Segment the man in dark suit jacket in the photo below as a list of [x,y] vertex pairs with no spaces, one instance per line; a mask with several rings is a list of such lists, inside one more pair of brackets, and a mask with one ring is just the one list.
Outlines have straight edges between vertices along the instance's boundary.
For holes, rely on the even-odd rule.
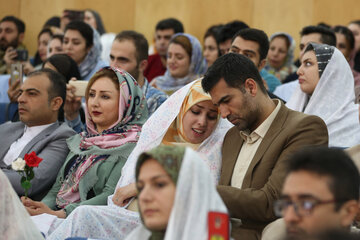
[[38,166],[34,168],[35,178],[31,181],[32,187],[29,191],[29,197],[36,199],[41,199],[44,194],[50,189],[56,177],[59,170],[64,162],[69,150],[66,143],[66,139],[76,133],[64,123],[57,122],[59,110],[63,107],[66,94],[66,87],[64,77],[55,71],[47,69],[43,69],[30,74],[20,89],[20,96],[18,97],[20,122],[10,122],[0,125],[0,157],[0,167],[5,174],[9,179],[16,192],[20,195],[24,195],[24,190],[21,186],[20,182],[21,178],[20,174],[11,169],[11,163],[19,157],[24,158],[25,154],[33,151],[44,160]]
[[280,196],[285,174],[285,167],[287,159],[290,153],[306,145],[319,145],[328,143],[328,134],[326,124],[318,117],[308,115],[290,110],[279,100],[271,100],[267,94],[260,75],[257,68],[249,58],[235,53],[229,53],[217,59],[205,75],[202,84],[205,91],[210,93],[213,103],[218,106],[222,117],[227,119],[235,125],[228,132],[225,137],[222,150],[223,160],[220,180],[218,190],[227,207],[232,218],[232,236],[236,239],[260,239],[261,231],[266,224],[276,219],[273,209],[273,204]]

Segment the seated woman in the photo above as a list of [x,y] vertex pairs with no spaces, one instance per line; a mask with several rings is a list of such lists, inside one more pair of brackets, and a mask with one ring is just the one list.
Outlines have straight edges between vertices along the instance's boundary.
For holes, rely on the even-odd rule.
[[221,29],[224,25],[212,25],[206,32],[204,36],[204,48],[203,55],[207,63],[207,67],[210,67],[220,55],[220,51],[217,40]]
[[49,58],[53,55],[58,54],[64,54],[63,45],[63,40],[64,36],[61,34],[56,34],[54,35],[53,35],[48,44],[47,49],[47,58]]
[[286,79],[286,77],[297,70],[296,66],[293,63],[293,57],[295,46],[295,42],[293,38],[287,33],[280,32],[273,34],[270,38],[270,44],[268,53],[267,58],[267,63],[265,67],[265,70],[274,75],[282,82]]
[[0,229],[1,235],[3,239],[12,240],[26,239],[33,240],[44,239],[41,234],[32,221],[29,216],[26,210],[20,201],[17,195],[8,179],[4,173],[0,169],[0,220]]
[[[208,234],[208,216],[209,212],[215,212],[227,214],[227,210],[220,196],[217,192],[210,173],[199,155],[190,148],[164,146],[160,146],[140,155],[139,159],[136,166],[136,186],[138,190],[138,203],[143,226],[142,225],[137,228],[126,237],[126,240],[139,239],[167,239],[171,240],[182,239],[212,239]],[[216,223],[221,226],[228,226],[228,219],[224,219]]]
[[81,21],[72,21],[65,27],[63,47],[65,53],[71,57],[78,65],[82,80],[89,80],[95,72],[104,66],[109,65],[100,59],[101,49],[99,34],[95,31],[87,24]]
[[65,77],[66,81],[66,84],[72,78],[81,79],[78,67],[76,63],[72,58],[65,54],[55,54],[50,57],[44,61],[43,66],[43,68],[47,68],[51,69],[60,73]]
[[22,196],[22,200],[31,216],[45,213],[55,215],[60,218],[64,218],[80,205],[105,205],[109,195],[113,193],[123,167],[129,155],[135,146],[140,134],[141,128],[147,117],[146,101],[135,80],[125,72],[107,67],[102,69],[94,75],[90,81],[86,90],[86,119],[87,131],[73,136],[67,140],[70,151],[63,166],[58,174],[55,184],[41,202],[36,202]]
[[301,60],[301,65],[297,72],[299,79],[300,86],[295,91],[293,95],[286,105],[291,109],[318,116],[322,118],[328,127],[329,137],[329,147],[350,147],[360,143],[360,134],[359,113],[357,105],[354,104],[354,79],[349,65],[342,53],[334,47],[323,44],[309,43]]
[[353,61],[355,54],[355,39],[353,34],[350,29],[344,26],[338,25],[333,28],[336,35],[336,46],[343,54],[346,59],[349,63],[354,77],[355,83],[355,98],[358,102],[360,99],[360,72],[356,71],[354,68],[354,61]]
[[220,118],[217,108],[211,103],[211,97],[202,90],[200,79],[187,85],[175,93],[157,109],[144,125],[138,142],[134,150],[129,157],[122,171],[122,176],[117,185],[117,189],[115,195],[108,198],[108,206],[82,206],[74,211],[51,235],[49,239],[64,239],[71,236],[76,236],[106,239],[122,239],[141,222],[137,211],[133,211],[134,201],[128,206],[129,200],[136,195],[135,178],[135,168],[138,157],[142,152],[149,150],[161,144],[190,146],[200,154],[209,168],[212,175],[212,182],[217,183],[220,175],[221,161],[221,148],[224,136],[231,125],[228,121]]
[[42,65],[42,63],[46,60],[47,56],[47,49],[48,43],[53,35],[52,31],[48,28],[43,28],[38,35],[37,44],[37,50],[34,57],[32,58],[24,64],[24,74],[26,75],[36,70],[37,70],[41,69]]
[[201,45],[197,38],[189,34],[182,33],[178,33],[173,36],[169,44],[167,52],[167,70],[163,76],[159,76],[155,78],[150,83],[155,87],[170,95],[177,90],[189,83],[199,78],[199,76],[205,73],[207,66],[205,59],[203,58]]

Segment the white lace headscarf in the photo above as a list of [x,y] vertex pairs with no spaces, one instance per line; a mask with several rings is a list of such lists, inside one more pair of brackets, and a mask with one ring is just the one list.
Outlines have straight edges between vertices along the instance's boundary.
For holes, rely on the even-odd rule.
[[333,52],[332,56],[328,60],[317,57],[317,62],[321,61],[319,70],[324,67],[323,71],[319,71],[320,79],[311,97],[302,91],[299,85],[286,105],[291,109],[318,116],[324,120],[328,128],[329,136],[329,147],[349,147],[360,144],[359,106],[354,103],[354,78],[349,65],[342,53],[334,47],[323,44],[318,44],[310,43],[316,53],[323,52],[328,48],[329,52]]

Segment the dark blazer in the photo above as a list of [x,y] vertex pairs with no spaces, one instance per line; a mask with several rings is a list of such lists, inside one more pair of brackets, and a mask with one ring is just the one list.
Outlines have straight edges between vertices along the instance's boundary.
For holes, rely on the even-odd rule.
[[[76,133],[65,123],[54,122],[55,123],[46,128],[30,141],[19,155],[23,159],[25,154],[34,151],[39,157],[43,158],[43,160],[38,167],[34,168],[35,177],[31,182],[32,186],[29,192],[29,197],[33,198],[36,200],[40,200],[52,186],[55,180],[59,170],[63,164],[69,151],[69,150],[66,144],[66,139]],[[0,125],[0,167],[8,178],[18,195],[24,195],[24,191],[20,183],[21,178],[20,174],[13,170],[2,161],[8,151],[12,143],[18,139],[23,135],[25,125],[21,122],[9,122]]]
[[232,236],[236,239],[260,239],[262,229],[268,223],[276,219],[273,210],[273,204],[275,200],[279,198],[286,171],[286,162],[290,154],[304,146],[309,145],[328,145],[328,133],[326,125],[320,117],[308,115],[288,109],[282,102],[280,109],[264,138],[258,148],[245,175],[241,189],[230,186],[234,168],[239,153],[244,140],[240,137],[239,130],[235,127],[231,128],[227,133],[224,140],[222,151],[223,160],[219,185],[217,188],[229,211],[232,218],[241,219],[241,225],[232,225]]

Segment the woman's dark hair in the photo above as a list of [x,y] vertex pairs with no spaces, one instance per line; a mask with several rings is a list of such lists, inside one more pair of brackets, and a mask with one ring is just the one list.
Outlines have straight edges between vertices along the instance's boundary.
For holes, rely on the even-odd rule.
[[64,33],[65,34],[67,30],[75,30],[79,32],[85,40],[86,42],[86,48],[92,47],[93,45],[93,29],[89,25],[82,21],[73,21],[66,25]]
[[43,28],[47,28],[54,27],[60,28],[60,17],[56,16],[52,16],[54,17],[49,18],[45,23],[43,27]]
[[[38,52],[39,51],[37,51],[34,57],[32,64],[34,66],[36,66],[42,63],[42,61]],[[46,33],[50,35],[51,38],[53,35],[52,31],[48,28],[45,28],[41,30],[38,35],[38,40],[40,37],[40,36]]]
[[72,58],[65,54],[56,54],[48,58],[45,62],[44,60],[43,67],[44,67],[46,63],[49,63],[55,67],[57,71],[65,77],[66,81],[66,84],[73,76],[77,79],[81,79],[81,77],[79,71],[78,66],[74,60]]
[[97,28],[96,29],[100,35],[102,35],[107,32],[106,31],[102,20],[102,19],[100,15],[97,11],[90,9],[86,9],[85,12],[87,11],[91,12],[95,19]]
[[175,37],[170,41],[169,46],[172,43],[178,44],[182,46],[185,50],[186,52],[189,56],[189,57],[191,61],[192,53],[192,46],[190,41],[187,36],[181,35],[179,35]]
[[61,43],[63,43],[64,35],[60,34],[56,34],[52,36],[51,40],[56,39],[60,40]]
[[218,24],[220,25],[214,25],[208,28],[204,35],[204,40],[209,37],[213,37],[216,42],[217,47],[218,51],[218,57],[222,55],[221,54],[219,47],[219,43],[218,41],[222,27],[225,25],[221,24]]
[[352,50],[354,49],[355,45],[355,41],[353,33],[352,34],[351,30],[344,26],[339,25],[335,26],[334,29],[333,29],[335,33],[339,33],[345,36],[345,38],[351,49]]

